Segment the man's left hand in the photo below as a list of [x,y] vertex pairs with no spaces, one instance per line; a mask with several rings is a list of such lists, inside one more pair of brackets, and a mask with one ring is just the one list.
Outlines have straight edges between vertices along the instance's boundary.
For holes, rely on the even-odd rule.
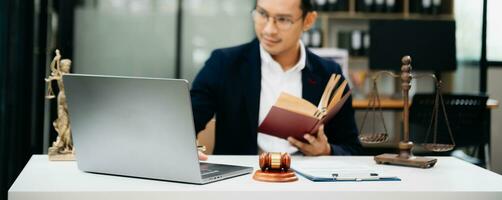
[[326,136],[324,132],[324,125],[321,125],[319,128],[316,136],[313,135],[308,133],[304,135],[305,140],[309,143],[305,143],[298,140],[292,137],[288,137],[288,139],[289,143],[298,148],[304,155],[311,156],[330,155],[331,153],[331,147]]

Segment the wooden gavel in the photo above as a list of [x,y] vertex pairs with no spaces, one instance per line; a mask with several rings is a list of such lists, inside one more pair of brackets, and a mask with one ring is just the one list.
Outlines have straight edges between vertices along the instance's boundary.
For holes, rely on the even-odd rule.
[[262,171],[288,171],[290,167],[291,159],[291,158],[288,153],[272,152],[263,152],[259,157],[259,164]]

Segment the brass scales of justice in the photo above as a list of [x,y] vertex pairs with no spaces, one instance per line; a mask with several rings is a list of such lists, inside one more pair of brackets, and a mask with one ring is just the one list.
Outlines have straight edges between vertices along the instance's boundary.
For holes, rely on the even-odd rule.
[[[401,82],[403,99],[403,138],[398,145],[399,154],[383,154],[375,156],[374,159],[378,164],[389,164],[427,168],[433,167],[436,163],[438,159],[424,157],[414,156],[412,150],[414,143],[409,138],[409,91],[411,87],[410,83],[413,78],[417,79],[427,77],[432,78],[435,82],[436,90],[431,119],[426,136],[426,142],[432,130],[433,134],[432,143],[426,143],[422,144],[425,150],[436,152],[444,152],[452,150],[455,146],[453,136],[446,113],[445,106],[441,92],[441,81],[433,74],[416,75],[411,73],[411,56],[404,56],[402,59],[401,74],[399,75],[389,71],[378,71],[373,77],[373,84],[367,109],[364,115],[361,126],[359,139],[364,143],[370,144],[381,143],[387,141],[388,137],[387,129],[385,125],[381,108],[380,98],[378,93],[377,82],[378,78],[382,75],[387,75],[396,78],[400,78]],[[437,127],[438,121],[439,105],[441,105],[447,129],[449,133],[451,144],[445,144],[437,143]],[[369,132],[363,133],[367,117],[370,111],[372,115],[373,130]],[[378,116],[383,125],[384,131],[376,131],[374,127]]]

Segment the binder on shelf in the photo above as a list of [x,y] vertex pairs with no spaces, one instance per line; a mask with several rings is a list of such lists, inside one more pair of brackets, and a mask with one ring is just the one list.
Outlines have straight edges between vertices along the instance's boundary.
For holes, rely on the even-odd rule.
[[357,3],[357,10],[360,12],[372,12],[373,10],[373,8],[374,0],[358,0]]
[[310,31],[305,31],[307,32],[303,32],[301,39],[305,46],[307,47],[311,47],[311,40]]
[[339,9],[338,6],[338,2],[339,4],[338,0],[328,0],[328,9],[326,10],[333,12],[333,11],[337,11]]
[[349,50],[351,47],[351,32],[349,31],[339,31],[338,34],[337,43],[337,47],[341,49],[345,49]]
[[441,14],[442,5],[442,1],[440,0],[432,0],[432,14],[437,15],[437,14]]
[[409,4],[409,12],[412,13],[420,13],[421,11],[421,6],[422,0],[408,0],[410,1]]
[[385,3],[385,8],[386,6],[385,10],[387,13],[391,13],[395,12],[396,4],[395,6],[396,1],[395,3],[396,0],[386,0]]
[[312,2],[315,4],[315,8],[317,8],[314,10],[321,11],[327,11],[329,6],[328,5],[327,0],[316,0]]
[[432,0],[421,0],[421,13],[424,14],[428,14],[432,13]]
[[363,34],[362,39],[362,43],[363,49],[362,47],[363,52],[362,54],[363,56],[367,56],[369,55],[370,43],[370,35],[368,31],[364,31]]
[[378,13],[384,12],[384,10],[386,6],[385,4],[385,0],[373,0],[375,1],[374,4],[375,12],[380,12]]
[[348,12],[349,10],[349,3],[348,1],[350,0],[338,0],[337,5],[337,10],[339,11]]
[[353,56],[361,56],[362,50],[362,32],[359,30],[353,30],[351,34],[351,43],[350,54]]
[[316,48],[321,48],[323,44],[323,37],[321,29],[317,28],[315,28],[311,30],[310,37],[310,41],[311,47]]

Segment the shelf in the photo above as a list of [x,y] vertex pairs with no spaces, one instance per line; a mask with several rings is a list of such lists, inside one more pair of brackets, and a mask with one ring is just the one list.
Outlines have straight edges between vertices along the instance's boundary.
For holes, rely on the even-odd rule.
[[366,56],[350,56],[349,59],[350,60],[362,62],[365,61],[367,62],[369,58]]
[[406,19],[423,20],[443,20],[454,21],[454,15],[447,14],[433,15],[420,14],[410,13],[408,17],[404,18]]
[[453,15],[446,14],[436,15],[416,14],[412,14],[406,15],[403,13],[370,13],[354,12],[356,13],[348,12],[320,12],[321,19],[325,17],[329,19],[344,20],[394,20],[398,19],[407,20],[454,20]]
[[[351,31],[358,30],[366,33],[370,32],[369,28],[371,20],[410,20],[433,21],[455,22],[454,5],[454,0],[442,0],[442,5],[437,13],[439,14],[429,14],[421,13],[423,9],[418,9],[420,4],[421,0],[395,0],[394,12],[377,12],[363,11],[364,8],[357,5],[365,0],[346,0],[349,3],[348,10],[328,11],[319,11],[319,22],[318,26],[321,28],[323,37],[322,47],[349,48],[350,44],[351,35],[345,34]],[[353,69],[369,69],[369,60],[367,56],[351,56],[348,61],[349,63],[349,67]],[[427,12],[432,12],[432,10],[428,10]]]
[[[401,99],[381,98],[380,102],[381,104],[381,108],[384,109],[402,109],[404,105],[403,100]],[[352,103],[354,109],[367,109],[368,107],[369,99],[353,99]],[[488,99],[486,103],[487,109],[497,109],[499,105],[499,104],[498,100],[494,99]],[[410,100],[410,106],[412,102]]]
[[[396,99],[382,98],[381,101],[381,108],[384,109],[402,109],[404,104],[402,99]],[[368,107],[369,99],[353,99],[353,108],[356,109],[367,109]]]

